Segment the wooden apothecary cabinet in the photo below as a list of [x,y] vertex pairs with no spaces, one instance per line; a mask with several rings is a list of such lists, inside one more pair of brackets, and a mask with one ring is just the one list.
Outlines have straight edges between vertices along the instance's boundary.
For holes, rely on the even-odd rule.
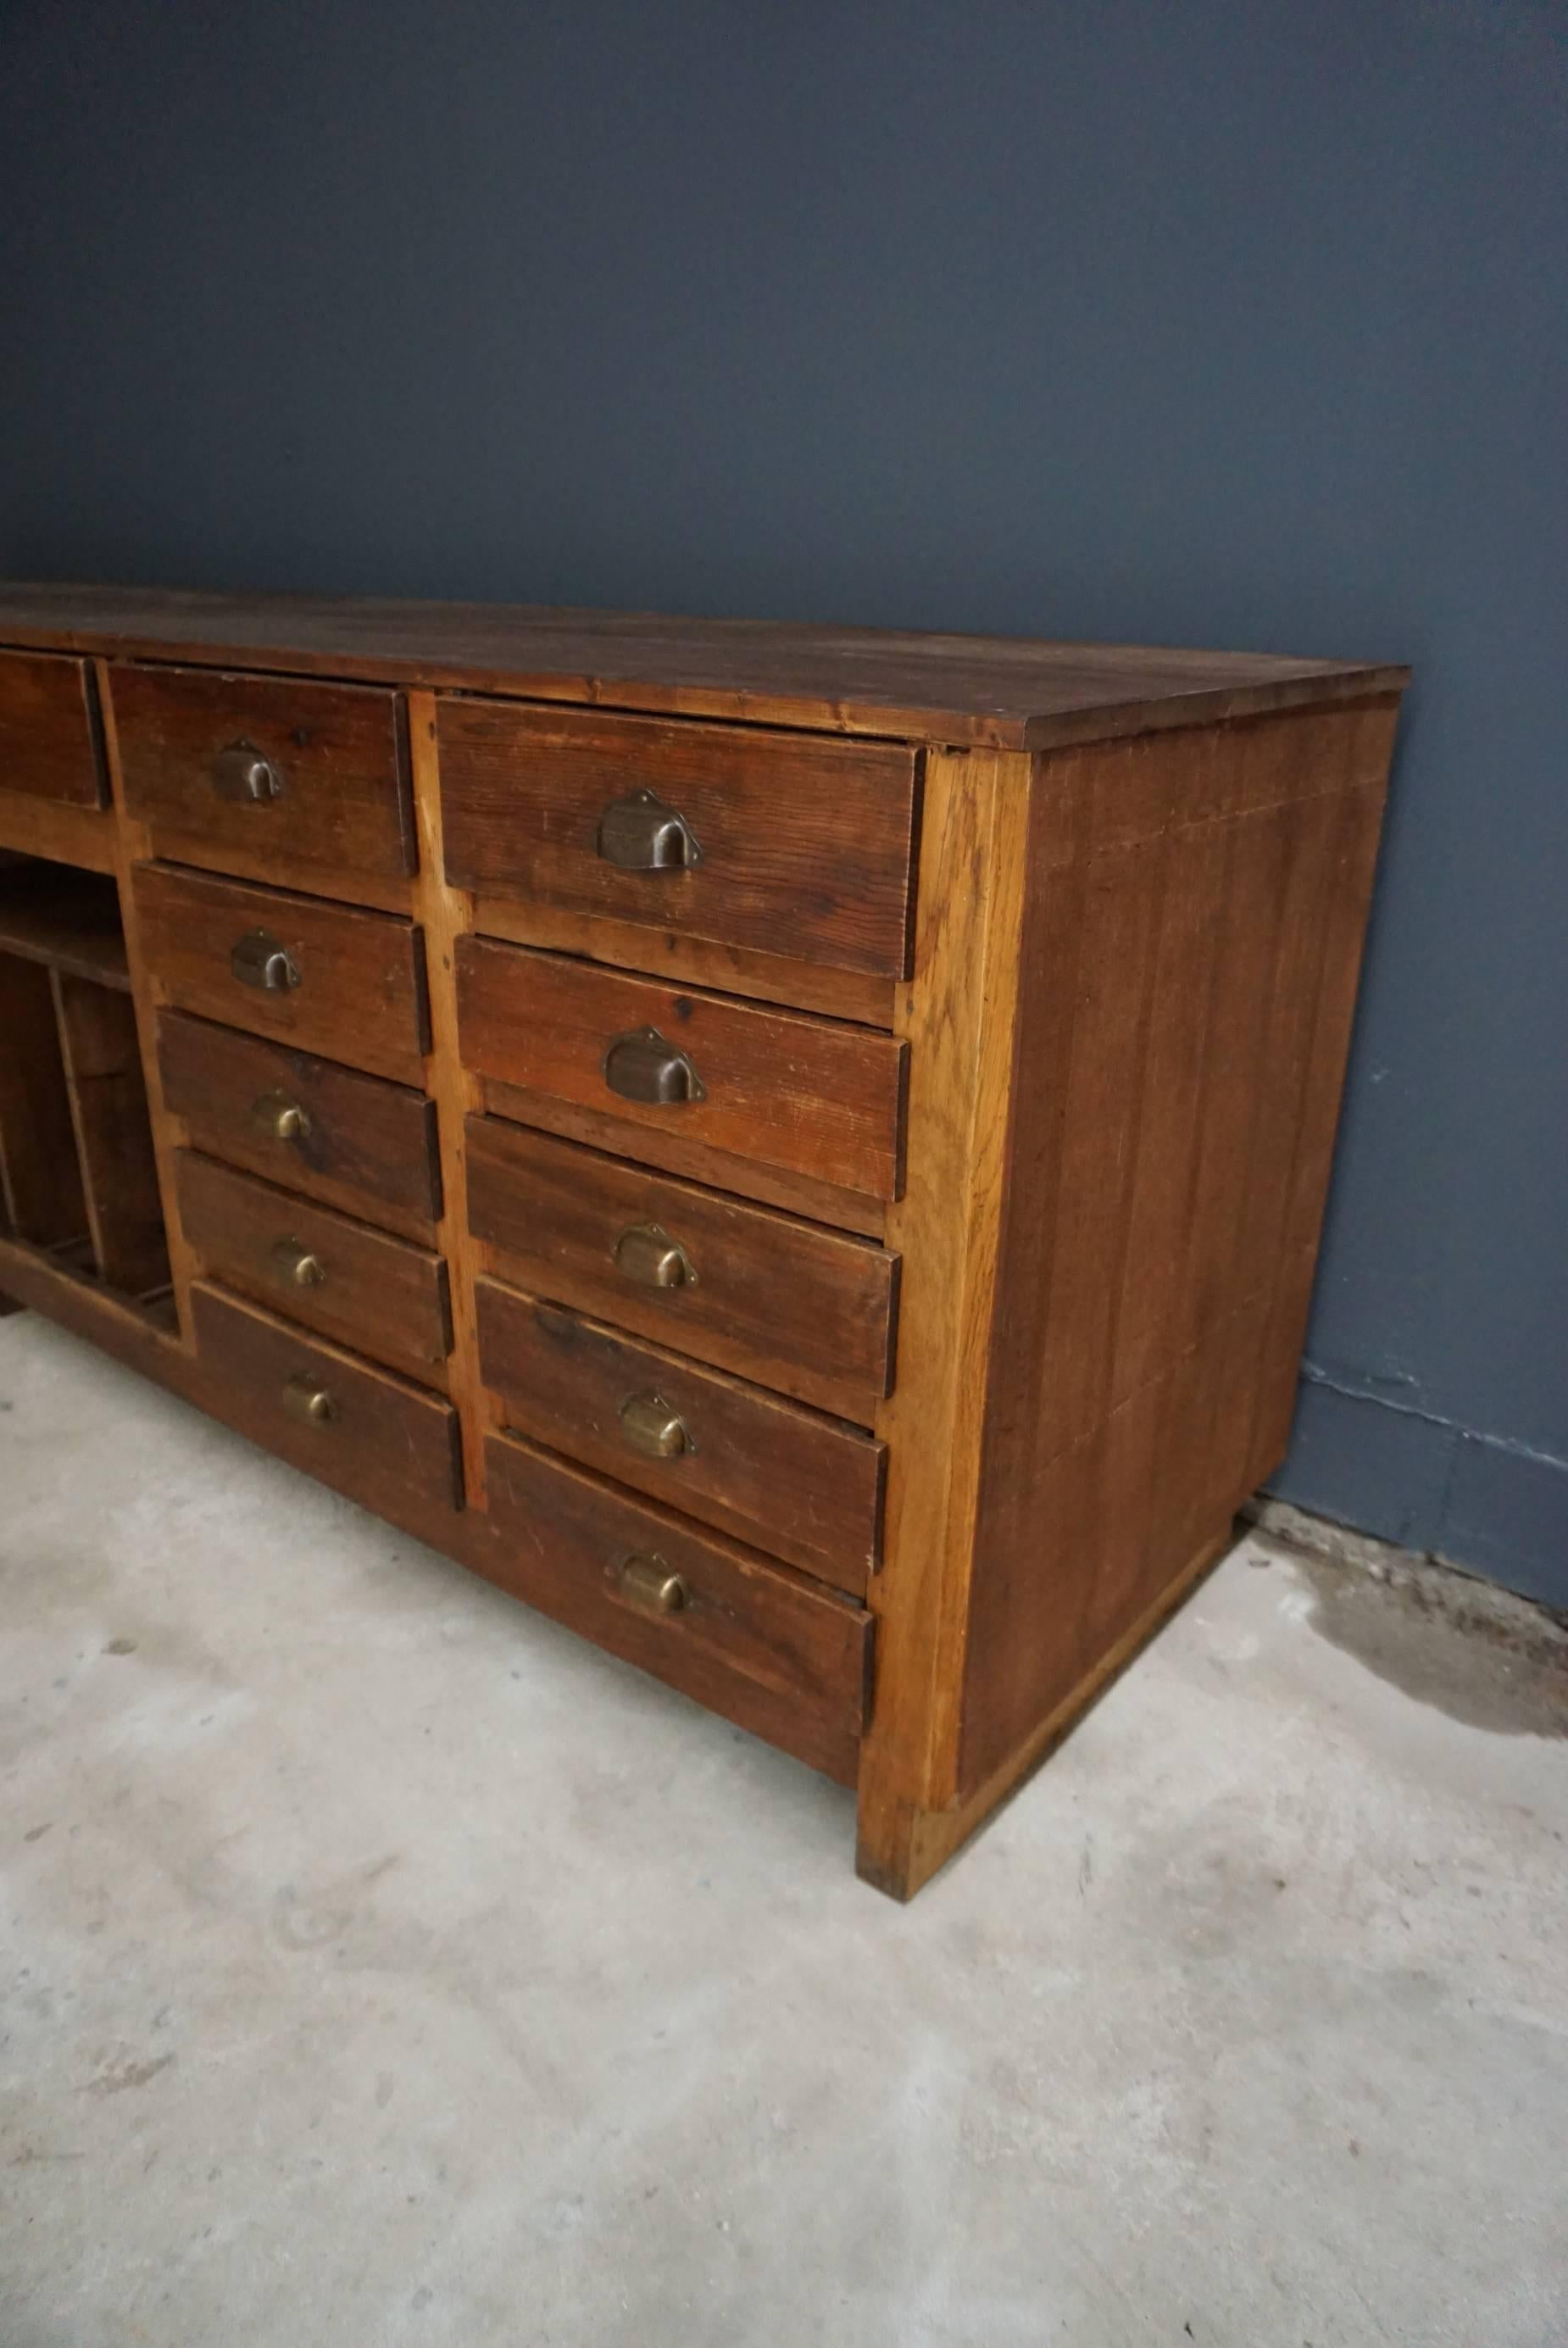
[[1403,669],[1335,663],[547,612],[21,587],[0,592],[0,1289],[99,1342],[222,1419],[717,1712],[859,1788],[861,1873],[901,1897],[918,1888],[1030,1766],[1227,1543],[1234,1512],[1284,1453],[1313,1277]]

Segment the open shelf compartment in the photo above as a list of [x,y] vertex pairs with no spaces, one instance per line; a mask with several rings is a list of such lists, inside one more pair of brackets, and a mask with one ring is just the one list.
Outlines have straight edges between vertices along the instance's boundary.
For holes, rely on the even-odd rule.
[[166,1319],[170,1269],[116,884],[105,876],[36,859],[7,856],[0,864],[0,1212],[5,1236],[44,1253],[60,1271],[88,1278]]

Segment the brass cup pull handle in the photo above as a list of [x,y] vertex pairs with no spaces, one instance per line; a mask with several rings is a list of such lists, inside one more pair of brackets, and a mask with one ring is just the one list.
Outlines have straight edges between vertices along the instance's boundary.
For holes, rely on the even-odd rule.
[[337,1414],[335,1402],[329,1390],[307,1372],[295,1372],[286,1381],[283,1389],[283,1403],[287,1411],[304,1424],[325,1425],[335,1419]]
[[675,1614],[686,1607],[689,1592],[681,1576],[670,1569],[665,1560],[655,1553],[633,1554],[625,1558],[619,1568],[617,1580],[620,1594],[628,1603],[645,1612],[656,1615]]
[[264,804],[279,797],[284,790],[284,772],[249,740],[241,739],[222,749],[214,757],[211,770],[213,788],[220,797],[237,803]]
[[626,1033],[612,1040],[603,1056],[603,1071],[608,1088],[624,1099],[646,1105],[674,1106],[705,1099],[707,1091],[689,1057],[651,1026]]
[[268,1138],[285,1142],[301,1141],[311,1133],[311,1119],[304,1107],[281,1091],[265,1093],[253,1102],[251,1114],[253,1126]]
[[639,1285],[665,1291],[696,1284],[697,1274],[686,1249],[656,1224],[630,1226],[618,1236],[612,1251],[614,1267],[623,1276]]
[[278,1241],[270,1251],[271,1262],[278,1275],[292,1285],[309,1288],[320,1285],[327,1279],[326,1268],[318,1255],[305,1248],[295,1238],[288,1237]]
[[631,793],[609,804],[602,812],[597,833],[597,853],[602,860],[625,870],[650,872],[693,869],[704,860],[702,850],[683,816],[645,788]]
[[620,1406],[618,1420],[622,1438],[629,1448],[646,1457],[667,1460],[684,1456],[695,1447],[685,1422],[655,1392],[629,1395]]
[[301,972],[284,944],[270,932],[260,929],[246,932],[232,947],[230,958],[232,973],[238,981],[261,991],[284,992],[301,983]]

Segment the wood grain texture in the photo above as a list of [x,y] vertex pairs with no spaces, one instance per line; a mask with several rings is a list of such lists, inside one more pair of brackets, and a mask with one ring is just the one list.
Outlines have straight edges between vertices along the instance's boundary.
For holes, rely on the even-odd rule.
[[[201,1019],[169,1012],[159,1020],[159,1056],[168,1107],[199,1148],[214,1157],[428,1245],[433,1239],[441,1197],[434,1104],[415,1090]],[[274,1132],[268,1113],[291,1104],[304,1114],[303,1130],[283,1138]]]
[[[418,932],[409,923],[380,913],[152,864],[137,867],[133,888],[142,924],[144,963],[162,999],[174,1006],[397,1081],[422,1086],[428,1036],[424,964]],[[231,967],[231,952],[246,932],[263,929],[286,948],[299,973],[299,984],[275,993],[262,991],[237,979]]]
[[92,677],[84,660],[0,651],[0,790],[39,797],[79,808],[98,809],[106,802],[107,791]]
[[1024,761],[975,753],[932,757],[927,766],[914,976],[900,1004],[900,1031],[911,1046],[908,1193],[889,1217],[887,1241],[903,1259],[897,1380],[875,1423],[890,1451],[883,1570],[870,1591],[879,1625],[876,1693],[860,1776],[859,1841],[861,1871],[884,1885],[894,1877],[908,1810],[942,1806],[955,1793],[956,1717],[978,1499],[987,1351],[997,1283],[1009,1082],[1013,1065],[1032,778]]
[[7,1228],[15,1237],[46,1246],[61,1244],[86,1234],[88,1223],[49,971],[39,963],[0,953],[0,1200]]
[[[586,713],[551,712],[471,698],[442,698],[438,731],[449,879],[475,890],[655,930],[673,944],[690,938],[890,979],[907,975],[913,836],[917,808],[918,757],[909,747]],[[598,854],[599,819],[609,805],[634,792],[651,792],[686,820],[702,853],[695,867],[648,872],[624,870]]]
[[[497,1436],[489,1444],[490,1525],[497,1559],[494,1576],[551,1616],[841,1781],[853,1782],[864,1705],[871,1618],[847,1599],[647,1502],[635,1499],[514,1437]],[[686,1596],[679,1612],[655,1616],[637,1610],[623,1593],[621,1573],[629,1557],[655,1555],[684,1581]]]
[[[446,1265],[438,1255],[187,1149],[177,1166],[179,1210],[186,1240],[203,1274],[299,1323],[426,1384],[440,1384],[451,1340]],[[304,1286],[294,1279],[287,1261],[307,1255],[320,1267],[320,1281]]]
[[169,1284],[170,1263],[134,1008],[128,994],[104,988],[57,967],[51,974],[61,1051],[89,1234],[99,1275],[108,1285],[132,1295],[142,1295]]
[[[568,953],[669,981],[780,1004],[884,1029],[892,1028],[893,983],[801,960],[797,955],[758,953],[602,916],[579,914],[531,901],[492,895],[482,888],[473,892],[473,926],[476,932],[548,951]],[[4,806],[0,802],[0,839],[4,839]]]
[[165,1103],[156,1045],[157,1004],[132,875],[149,855],[150,844],[144,828],[126,811],[118,734],[104,662],[95,662],[95,688],[101,717],[114,839],[114,873],[126,953],[170,1267],[175,1331],[181,1347],[192,1346],[190,1296],[193,1268],[177,1213],[175,1165],[183,1133]]
[[427,1066],[427,1085],[437,1107],[442,1204],[437,1242],[449,1271],[451,1332],[448,1385],[459,1415],[466,1504],[470,1512],[486,1507],[487,1438],[498,1415],[481,1374],[474,1291],[480,1253],[469,1224],[466,1120],[480,1105],[480,1086],[462,1063],[458,1021],[457,949],[472,919],[469,900],[445,880],[443,819],[436,743],[436,710],[432,695],[416,691],[407,699],[408,737],[419,850],[414,903],[424,933],[428,980],[431,1054]]
[[18,582],[0,589],[0,639],[131,657],[155,647],[164,658],[529,696],[534,700],[1005,749],[1036,749],[1400,688],[1409,674],[1399,666],[1197,651],[1095,645],[539,607],[265,596]]
[[657,1152],[645,1146],[645,1129],[593,1107],[486,1078],[480,1081],[483,1107],[497,1117],[526,1125],[599,1151],[642,1162],[656,1159],[660,1169],[707,1187],[778,1208],[788,1213],[875,1239],[882,1238],[887,1214],[886,1201],[725,1150],[668,1130],[659,1135]]
[[[478,1296],[481,1360],[486,1382],[500,1395],[505,1426],[847,1591],[861,1594],[878,1561],[884,1451],[880,1444],[842,1420],[804,1409],[746,1382],[493,1282],[480,1281]],[[634,1397],[653,1401],[682,1422],[683,1442],[675,1455],[651,1458],[628,1441],[620,1414]]]
[[[86,1192],[77,1232],[0,1241],[0,1292],[46,1309],[384,1515],[811,1762],[859,1781],[861,1873],[907,1896],[1031,1769],[1228,1538],[1232,1510],[1284,1448],[1310,1294],[1401,670],[1340,664],[558,613],[25,591],[0,636],[70,671],[101,721],[109,810],[0,782],[0,980],[16,997],[34,1090],[69,1112],[73,1080],[46,1039],[80,1026],[82,1067],[133,1084],[131,1012],[185,1344],[88,1276],[114,1244]],[[325,748],[291,891],[249,822],[209,829],[211,735],[181,716],[148,775],[164,858],[124,787],[107,658],[158,660],[128,694],[281,726],[284,705],[390,713],[397,858]],[[257,1198],[449,1279],[452,1353],[423,1371],[451,1400],[198,1276],[213,1267],[239,1283]],[[609,1035],[669,1019],[692,1057],[733,1045],[756,1095],[732,1130],[702,1138],[593,1086]],[[115,1035],[88,1027],[65,927],[3,928],[17,851],[115,875],[127,933]],[[703,836],[705,864],[665,880],[600,868],[591,831],[609,788],[655,788]],[[318,1155],[256,1164],[223,1128],[287,1076],[335,1123]],[[620,1575],[632,1547],[676,1550],[699,1601],[678,1628],[632,1611]],[[692,1423],[696,1445],[677,1469],[624,1448],[620,1407],[643,1385]],[[234,981],[227,956],[245,926],[270,927],[302,964],[307,986],[271,999]],[[459,1052],[459,963],[527,976],[491,1005],[484,1074]],[[615,1267],[616,1241],[645,1223],[685,1247],[690,1280],[656,1290]],[[445,839],[437,694],[487,695],[449,709],[473,850]],[[34,1197],[96,1150],[78,1085],[71,1145],[33,1149]],[[397,1273],[371,1272],[346,1330],[366,1348],[400,1307]],[[295,1372],[322,1378],[343,1406],[324,1429],[289,1416],[282,1387]],[[919,864],[913,963],[887,953],[913,840]],[[15,1056],[0,1050],[0,1172],[16,1129]],[[861,1075],[836,1091],[810,1056],[827,1036]],[[890,1174],[884,1071],[907,1077]],[[875,1478],[886,1472],[884,1547],[876,1565]],[[880,1667],[869,1725],[864,1694],[873,1621]]]
[[108,809],[73,805],[0,787],[0,849],[49,859],[86,870],[112,874],[117,868],[117,827],[113,815]]
[[[365,1504],[418,1529],[433,1521],[439,1536],[459,1502],[460,1474],[456,1415],[445,1401],[338,1346],[307,1334],[240,1298],[199,1280],[191,1290],[193,1331],[202,1379],[214,1396],[211,1407],[263,1447]],[[287,1407],[285,1390],[295,1376],[324,1387],[331,1396],[333,1416],[323,1424],[304,1423]]]
[[[470,937],[460,941],[458,958],[460,1045],[466,1066],[522,1093],[593,1111],[631,1130],[624,1146],[650,1164],[662,1164],[666,1137],[686,1150],[696,1145],[880,1200],[895,1197],[901,1181],[903,1046],[897,1039],[847,1025],[663,985],[570,959]],[[651,1030],[690,1062],[704,1087],[703,1097],[665,1105],[628,1101],[612,1089],[605,1057],[617,1038]]]
[[[567,1305],[861,1425],[869,1425],[891,1376],[896,1280],[894,1257],[871,1243],[744,1203],[497,1119],[470,1118],[467,1129],[470,1223],[498,1276],[551,1303]],[[676,1289],[642,1287],[617,1270],[614,1252],[624,1231],[651,1223],[686,1249],[695,1277]]]
[[1043,767],[1029,853],[1030,886],[997,1305],[986,1373],[989,1388],[958,1762],[960,1795],[990,1778],[1202,1547],[1225,1528],[1264,1467],[1254,1397],[1278,1397],[1296,1378],[1300,1292],[1276,1310],[1293,1198],[1314,1248],[1348,1035],[1348,1010],[1395,713],[1387,701],[1062,754]]
[[[129,812],[147,826],[159,854],[170,854],[172,835],[187,860],[227,870],[258,870],[275,883],[309,889],[320,870],[347,877],[351,895],[356,875],[403,877],[414,870],[415,843],[396,697],[386,691],[189,669],[116,665],[108,671]],[[258,802],[221,796],[213,779],[219,757],[239,743],[260,752],[281,776],[281,789]]]

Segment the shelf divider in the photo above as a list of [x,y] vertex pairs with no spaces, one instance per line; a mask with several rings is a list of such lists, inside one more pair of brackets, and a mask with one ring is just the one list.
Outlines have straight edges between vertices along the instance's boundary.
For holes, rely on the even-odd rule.
[[88,1221],[99,1275],[107,1284],[133,1297],[167,1285],[170,1272],[133,1004],[129,997],[57,966],[51,973],[64,1070],[79,1161]]

